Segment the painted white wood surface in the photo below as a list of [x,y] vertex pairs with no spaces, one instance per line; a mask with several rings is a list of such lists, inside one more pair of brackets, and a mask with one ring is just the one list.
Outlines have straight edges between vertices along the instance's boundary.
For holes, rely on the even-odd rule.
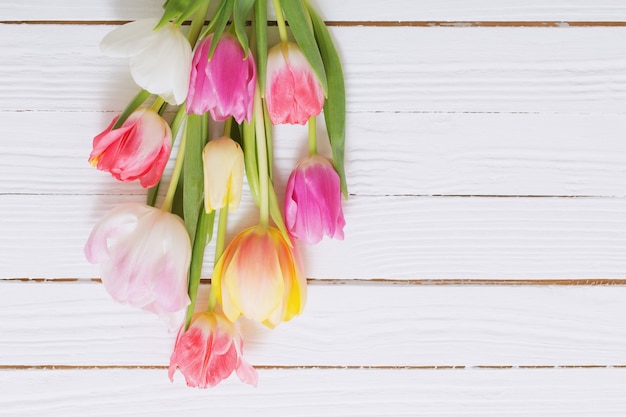
[[259,370],[260,383],[257,389],[242,385],[232,378],[210,392],[187,389],[178,374],[173,385],[162,378],[165,370],[106,369],[102,370],[46,370],[0,371],[0,390],[18,394],[0,397],[0,406],[7,417],[21,417],[26,415],[109,416],[147,417],[180,415],[203,416],[210,414],[239,417],[250,416],[324,417],[331,415],[375,417],[383,416],[456,416],[461,415],[484,416],[610,416],[621,417],[626,406],[626,369],[526,369],[504,370],[493,369],[461,370],[297,369]]
[[[94,222],[118,202],[143,200],[143,191],[135,184],[120,184],[86,164],[92,139],[136,91],[124,60],[105,58],[98,49],[99,40],[119,22],[158,14],[161,0],[28,1],[0,1],[0,22],[0,48],[0,351],[0,414],[4,416],[49,415],[251,415],[339,415],[370,416],[445,415],[622,416],[626,414],[626,327],[623,323],[626,270],[626,44],[626,3],[616,0],[533,1],[457,0],[426,1],[318,0],[344,59],[348,90],[347,168],[351,198],[346,204],[346,240],[303,248],[311,281],[309,303],[303,315],[271,332],[243,322],[247,356],[260,370],[260,386],[254,390],[233,379],[208,392],[186,388],[179,373],[173,385],[167,380],[166,367],[174,337],[155,317],[112,302],[97,281],[98,269],[84,260],[81,249]],[[303,129],[281,126],[276,137],[278,186],[305,151]],[[230,221],[239,227],[254,222],[256,213],[249,200]],[[203,275],[209,278],[212,266],[206,261]]]

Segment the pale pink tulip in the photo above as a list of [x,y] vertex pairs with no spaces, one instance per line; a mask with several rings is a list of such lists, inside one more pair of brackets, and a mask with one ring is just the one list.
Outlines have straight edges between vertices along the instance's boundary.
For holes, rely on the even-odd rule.
[[188,234],[181,218],[163,210],[137,203],[126,203],[115,208],[98,221],[92,231],[84,248],[88,262],[100,264],[100,272],[103,285],[115,301],[155,313],[167,320],[186,307],[190,301],[187,293],[188,285],[188,271],[191,255],[191,246]]
[[100,45],[104,54],[114,57],[125,57],[130,58],[130,72],[137,85],[151,93],[159,95],[170,104],[181,104],[186,99],[189,81],[192,51],[189,42],[181,31],[179,26],[169,23],[155,31],[159,18],[143,19],[128,23],[118,27],[105,36]]
[[172,135],[169,125],[160,115],[151,109],[140,108],[129,116],[119,129],[111,130],[118,117],[114,118],[108,127],[93,139],[93,148],[88,161],[100,170],[110,172],[112,176],[121,181],[132,181],[138,179],[143,187],[152,187],[158,183],[168,160],[171,151]]
[[266,83],[265,97],[271,122],[275,124],[306,124],[310,117],[319,115],[323,107],[325,98],[323,89],[313,70],[297,44],[290,42],[281,42],[270,49],[267,62]]
[[227,206],[229,210],[234,211],[238,206],[240,201],[242,190],[244,171],[244,155],[240,145],[232,139],[227,137],[210,140],[205,146],[202,152],[204,173],[204,194],[205,208],[207,212],[220,209]]
[[288,321],[303,310],[306,300],[306,281],[294,252],[279,230],[270,226],[257,225],[244,230],[237,235],[228,246],[214,267],[212,279],[212,290],[225,315],[229,320],[234,321],[241,315],[272,328],[284,321]]
[[302,160],[292,172],[288,180],[284,205],[285,209],[286,226],[293,237],[310,244],[318,243],[325,235],[332,238],[343,239],[344,235],[343,229],[345,221],[342,209],[340,183],[339,176],[328,159],[318,155],[313,155]]
[[245,57],[245,52],[235,37],[229,34],[224,34],[220,38],[210,61],[208,58],[212,35],[202,40],[197,46],[193,56],[189,89],[186,105],[187,114],[202,114],[208,111],[213,119],[217,121],[223,121],[232,116],[240,124],[244,119],[249,122],[252,116],[253,102],[256,79],[256,68],[251,52]]
[[257,372],[253,367],[243,360],[243,339],[239,331],[234,324],[221,314],[210,312],[203,312],[194,314],[186,333],[183,326],[179,331],[170,361],[168,374],[171,382],[177,367],[184,376],[187,386],[201,388],[213,387],[228,377],[235,371],[240,380],[245,383],[256,386],[258,378]]

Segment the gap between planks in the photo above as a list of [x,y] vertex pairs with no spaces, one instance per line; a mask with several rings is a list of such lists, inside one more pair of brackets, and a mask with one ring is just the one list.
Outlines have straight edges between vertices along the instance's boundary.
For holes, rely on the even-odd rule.
[[[457,370],[465,370],[488,369],[499,370],[522,369],[626,369],[626,365],[514,365],[474,365],[470,366],[460,365],[435,365],[405,366],[356,366],[350,365],[346,366],[322,365],[309,365],[305,366],[299,365],[294,366],[278,365],[264,365],[262,366],[253,366],[258,370],[282,370],[305,369],[315,369],[328,370],[332,369],[343,370]],[[164,370],[170,367],[166,365],[49,365],[0,365],[0,371],[44,370],[109,370],[113,369],[140,370]]]
[[[381,27],[544,27],[553,28],[576,27],[622,27],[626,26],[626,21],[325,21],[327,26],[347,27],[356,26]],[[131,22],[129,20],[20,20],[12,21],[0,20],[0,24],[19,24],[42,25],[120,25]],[[268,21],[268,26],[277,26],[276,21]]]
[[[386,285],[411,286],[626,286],[626,279],[598,278],[576,279],[455,279],[388,279],[382,278],[360,279],[307,278],[308,285],[340,285],[344,286],[357,285],[373,285],[377,286]],[[15,277],[11,278],[0,278],[0,282],[7,282],[60,283],[76,282],[87,283],[101,283],[101,278],[42,278]],[[202,278],[201,283],[207,285],[211,283],[211,278]]]

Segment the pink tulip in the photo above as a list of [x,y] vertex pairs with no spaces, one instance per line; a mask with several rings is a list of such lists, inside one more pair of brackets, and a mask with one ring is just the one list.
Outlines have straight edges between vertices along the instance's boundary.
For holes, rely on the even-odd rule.
[[155,313],[166,319],[172,318],[189,304],[188,289],[188,271],[191,255],[191,246],[189,237],[183,222],[178,216],[156,208],[137,203],[126,203],[115,208],[98,221],[92,231],[84,248],[88,262],[100,264],[100,272],[103,285],[115,301]]
[[159,182],[170,155],[172,138],[171,130],[167,122],[155,111],[145,108],[140,108],[131,114],[119,129],[111,130],[118,117],[114,118],[110,125],[93,139],[93,148],[88,161],[100,170],[110,172],[116,179],[126,182],[138,179],[143,187],[147,188],[155,185]]
[[228,246],[214,267],[212,279],[212,290],[217,301],[222,307],[224,314],[229,320],[234,321],[241,315],[272,328],[284,321],[288,321],[303,310],[306,299],[306,278],[302,275],[299,263],[292,249],[278,229],[268,226],[257,225],[244,230],[238,234]]
[[344,239],[343,228],[345,224],[341,202],[340,179],[329,160],[319,155],[308,156],[308,157],[301,161],[291,174],[288,180],[285,201],[285,210],[286,226],[292,236],[306,243],[313,244],[318,243],[325,234],[331,238]]
[[271,48],[268,54],[266,80],[266,89],[265,96],[270,118],[273,124],[306,124],[310,117],[319,115],[323,107],[325,98],[321,84],[297,44],[290,42],[283,42]]
[[208,110],[215,121],[223,121],[232,116],[240,124],[244,119],[249,122],[252,116],[253,102],[256,79],[256,68],[251,52],[244,60],[245,52],[235,37],[229,34],[225,34],[221,36],[213,55],[209,61],[208,57],[212,35],[201,41],[195,51],[192,62],[191,75],[186,107],[187,113],[194,114],[204,114]]
[[201,388],[213,387],[228,377],[235,371],[240,380],[256,387],[258,378],[256,370],[242,359],[243,343],[243,338],[234,324],[221,314],[210,312],[202,312],[194,315],[186,332],[181,328],[178,334],[173,352],[171,356],[168,374],[171,381],[177,367],[185,377],[187,386]]

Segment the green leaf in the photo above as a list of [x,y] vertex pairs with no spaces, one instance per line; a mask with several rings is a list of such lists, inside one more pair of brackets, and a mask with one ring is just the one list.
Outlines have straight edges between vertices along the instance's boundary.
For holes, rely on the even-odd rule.
[[269,181],[269,206],[270,216],[281,233],[287,242],[291,244],[291,240],[283,220],[283,216],[274,188],[272,181]]
[[133,112],[151,96],[151,93],[145,90],[141,90],[128,104],[119,117],[113,126],[112,130],[116,129],[122,126],[123,124]]
[[302,0],[284,0],[280,2],[292,33],[296,41],[320,82],[324,91],[325,95],[328,95],[329,88],[322,58],[313,31],[311,27],[309,15]]
[[212,20],[206,30],[209,31],[214,27],[213,36],[209,51],[208,59],[210,60],[214,52],[220,38],[223,33],[226,26],[232,14],[235,0],[222,0],[222,1]]
[[183,171],[183,210],[185,225],[192,241],[192,245],[195,237],[199,211],[203,200],[203,173],[202,152],[206,139],[206,135],[204,129],[206,115],[193,115],[188,115],[187,126],[187,132]]
[[256,44],[257,54],[256,58],[257,70],[257,78],[262,96],[264,95],[265,87],[265,77],[266,75],[268,42],[267,39],[267,0],[257,0],[255,4],[254,19],[254,27],[256,39]]
[[323,20],[307,2],[307,9],[309,13],[318,45],[320,50],[328,80],[329,92],[324,108],[324,116],[333,156],[333,164],[340,178],[342,192],[347,199],[348,194],[345,170],[344,165],[346,110],[345,82],[340,58],[329,32]]
[[243,122],[243,146],[245,170],[250,190],[254,200],[257,205],[260,205],[259,175],[258,168],[257,155],[255,141],[255,134],[254,117],[251,123]]
[[202,4],[209,0],[168,0],[163,4],[164,12],[161,19],[155,28],[156,31],[170,21],[174,20],[177,25],[183,22],[193,14]]
[[233,22],[236,35],[244,51],[244,59],[248,58],[249,48],[248,37],[245,29],[248,15],[254,4],[255,0],[235,0],[233,15]]

